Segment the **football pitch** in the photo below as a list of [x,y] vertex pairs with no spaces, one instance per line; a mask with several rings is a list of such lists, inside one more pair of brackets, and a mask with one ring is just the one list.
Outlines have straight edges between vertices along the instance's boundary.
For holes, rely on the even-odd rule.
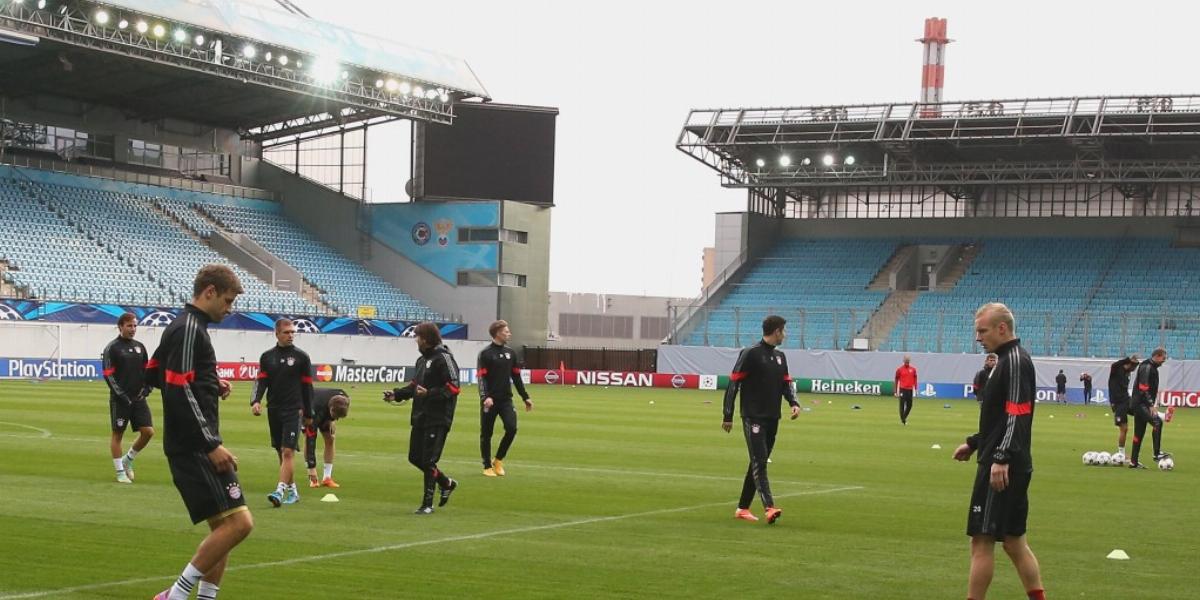
[[[345,386],[352,396],[351,416],[338,424],[337,503],[318,502],[329,489],[309,490],[298,460],[301,502],[274,510],[266,501],[278,475],[265,417],[253,418],[248,407],[249,383],[242,382],[222,407],[222,435],[240,462],[239,475],[257,528],[232,555],[220,598],[808,598],[917,599],[965,597],[969,540],[963,533],[974,465],[951,461],[951,452],[977,424],[974,401],[917,400],[908,427],[899,425],[894,399],[801,395],[805,413],[782,423],[769,475],[783,516],[774,526],[732,518],[747,460],[742,435],[720,431],[722,391],[531,386],[536,411],[520,414],[520,430],[502,478],[484,478],[479,461],[476,389],[464,388],[441,466],[461,484],[448,506],[427,517],[411,514],[420,501],[420,473],[406,462],[409,409],[381,402],[382,385]],[[108,452],[107,393],[103,383],[0,381],[0,598],[149,599],[175,579],[208,528],[191,525],[167,470],[159,436],[136,461],[136,484],[116,484]],[[1164,446],[1178,461],[1175,472],[1082,465],[1080,455],[1087,450],[1113,451],[1116,431],[1104,407],[1037,406],[1029,539],[1051,598],[1195,598],[1196,523],[1200,521],[1197,414],[1183,409],[1165,429]],[[1023,598],[1019,580],[999,547],[991,598]],[[150,397],[156,425],[162,424],[158,393]],[[1106,560],[1116,547],[1127,551],[1131,561]]]

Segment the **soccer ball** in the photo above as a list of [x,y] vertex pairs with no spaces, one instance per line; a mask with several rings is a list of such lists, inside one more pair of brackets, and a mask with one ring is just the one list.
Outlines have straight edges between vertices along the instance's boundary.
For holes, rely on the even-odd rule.
[[1126,456],[1122,453],[1114,453],[1111,458],[1111,464],[1114,466],[1123,466],[1126,461]]
[[1089,451],[1084,453],[1082,458],[1083,464],[1088,465],[1092,465],[1096,464],[1097,460],[1097,452],[1093,451]]
[[320,328],[310,320],[301,318],[298,318],[293,321],[298,333],[305,333],[309,334],[314,333],[320,333]]
[[1166,457],[1158,461],[1158,466],[1160,470],[1165,471],[1169,471],[1174,469],[1174,462],[1172,457]]
[[156,327],[164,327],[170,324],[176,318],[174,314],[164,311],[154,311],[145,316],[140,322],[139,325]]
[[1106,466],[1111,463],[1111,454],[1107,452],[1101,452],[1097,455],[1096,464]]

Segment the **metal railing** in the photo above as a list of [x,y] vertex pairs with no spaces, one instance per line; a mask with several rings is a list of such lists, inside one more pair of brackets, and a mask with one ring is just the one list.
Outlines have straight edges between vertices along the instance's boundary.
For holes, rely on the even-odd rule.
[[[762,334],[761,321],[768,314],[782,315],[788,321],[785,348],[856,350],[855,339],[867,340],[867,350],[955,353],[975,353],[980,351],[974,335],[973,313],[954,311],[908,311],[891,327],[879,324],[889,319],[875,318],[881,311],[873,308],[836,308],[771,306],[731,308],[699,308],[693,316],[698,322],[672,342],[679,345],[742,347],[756,343]],[[1114,314],[1105,312],[1065,313],[1030,311],[1017,311],[1017,332],[1025,347],[1034,355],[1108,358],[1140,353],[1144,356],[1157,347],[1163,347],[1174,358],[1200,359],[1200,316],[1195,312],[1175,311],[1165,307],[1162,311]]]

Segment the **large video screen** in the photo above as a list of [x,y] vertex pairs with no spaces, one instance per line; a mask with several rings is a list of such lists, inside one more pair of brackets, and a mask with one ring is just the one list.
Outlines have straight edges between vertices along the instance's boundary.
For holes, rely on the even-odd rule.
[[424,135],[418,137],[418,155],[423,157],[414,163],[424,174],[423,199],[470,199],[507,200],[547,205],[554,205],[555,130],[558,109],[507,105],[462,103],[456,106],[454,125],[427,124],[424,128]]

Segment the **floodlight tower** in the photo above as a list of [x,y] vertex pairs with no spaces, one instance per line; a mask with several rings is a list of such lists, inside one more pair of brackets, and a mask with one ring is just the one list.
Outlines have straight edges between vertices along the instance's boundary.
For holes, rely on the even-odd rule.
[[940,116],[940,108],[936,105],[942,101],[942,92],[944,83],[945,53],[947,44],[953,41],[947,38],[947,19],[933,17],[925,19],[924,32],[924,37],[916,40],[922,43],[924,48],[920,101],[922,105],[920,111],[920,117],[935,117]]

